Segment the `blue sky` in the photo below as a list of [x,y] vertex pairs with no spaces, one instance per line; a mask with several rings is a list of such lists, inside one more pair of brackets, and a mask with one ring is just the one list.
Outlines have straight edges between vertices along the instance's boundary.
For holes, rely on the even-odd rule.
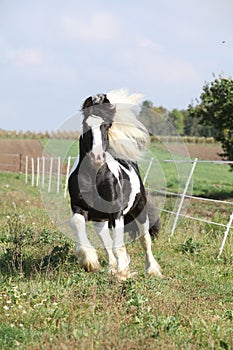
[[42,131],[55,129],[68,117],[77,111],[85,98],[93,94],[123,87],[128,88],[130,92],[141,92],[157,106],[161,105],[170,110],[174,108],[182,109],[187,107],[189,103],[199,97],[204,83],[213,80],[212,74],[233,77],[233,0],[142,0],[107,0],[91,0],[87,1],[73,0],[60,1],[50,0],[0,0],[0,128],[11,130],[27,130]]

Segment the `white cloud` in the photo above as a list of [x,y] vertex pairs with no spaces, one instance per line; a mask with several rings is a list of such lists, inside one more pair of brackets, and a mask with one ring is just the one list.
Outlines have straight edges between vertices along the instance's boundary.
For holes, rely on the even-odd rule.
[[115,17],[110,13],[104,12],[100,12],[102,13],[97,13],[83,17],[75,18],[71,16],[62,16],[62,27],[64,31],[69,37],[83,41],[99,42],[102,46],[104,40],[111,40],[118,37],[119,33],[118,25]]
[[20,66],[29,65],[40,65],[44,63],[44,60],[43,55],[41,50],[37,49],[12,49],[7,51],[7,58],[11,61],[13,61],[16,65]]

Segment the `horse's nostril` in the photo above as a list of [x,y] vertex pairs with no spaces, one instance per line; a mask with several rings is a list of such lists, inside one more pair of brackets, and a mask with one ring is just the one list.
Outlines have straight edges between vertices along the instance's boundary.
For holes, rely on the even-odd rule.
[[106,156],[104,152],[103,153],[95,154],[92,150],[89,154],[90,159],[93,165],[96,166],[100,166],[105,162],[106,158]]

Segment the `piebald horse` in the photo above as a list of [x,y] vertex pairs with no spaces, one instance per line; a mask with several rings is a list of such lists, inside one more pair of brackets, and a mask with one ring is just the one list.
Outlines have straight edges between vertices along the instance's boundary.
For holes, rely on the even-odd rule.
[[129,231],[131,235],[138,236],[145,253],[145,267],[148,274],[162,276],[160,267],[152,253],[152,245],[151,236],[156,235],[160,227],[160,221],[155,210],[148,202],[147,197],[139,171],[137,163],[148,141],[148,132],[142,123],[137,120],[133,104],[114,104],[108,99],[115,94],[110,93],[109,95],[103,94],[88,97],[82,105],[83,120],[82,127],[82,133],[79,140],[79,155],[70,174],[68,185],[71,202],[72,216],[71,223],[77,244],[77,254],[80,266],[90,273],[98,270],[100,266],[96,251],[88,238],[86,230],[86,221],[92,221],[97,234],[102,241],[109,259],[109,271],[115,274],[120,279],[125,279],[131,276],[129,265],[130,261],[124,242],[124,232]]

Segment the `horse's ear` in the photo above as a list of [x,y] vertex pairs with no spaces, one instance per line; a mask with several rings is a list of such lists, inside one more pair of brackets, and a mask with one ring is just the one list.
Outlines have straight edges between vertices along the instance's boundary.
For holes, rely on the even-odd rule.
[[104,94],[104,98],[103,103],[109,103],[110,105],[110,102],[106,94]]
[[86,110],[85,109],[90,107],[94,105],[93,104],[92,96],[91,96],[87,98],[84,102],[82,106],[82,110]]

